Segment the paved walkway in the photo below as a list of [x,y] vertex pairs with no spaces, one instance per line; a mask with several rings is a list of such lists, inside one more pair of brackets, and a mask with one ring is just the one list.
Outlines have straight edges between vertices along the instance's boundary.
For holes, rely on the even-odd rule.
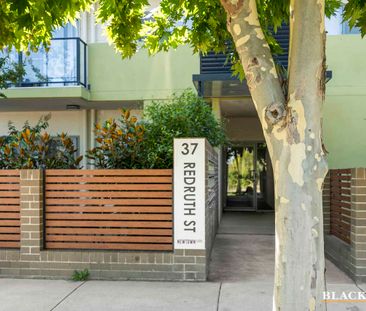
[[[141,282],[88,281],[83,283],[57,280],[36,280],[0,279],[0,311],[105,311],[148,311],[272,311],[273,262],[274,256],[273,216],[269,214],[226,214],[215,243],[210,269],[209,282],[199,283]],[[340,291],[361,291],[344,273],[327,261],[327,284],[328,290]],[[328,305],[328,311],[366,311],[366,303],[352,304],[345,304],[336,303]],[[258,231],[258,225],[264,229]]]
[[[217,310],[228,311],[244,310],[253,311],[271,311],[274,274],[275,240],[274,235],[274,213],[237,213],[224,214],[212,253],[209,275],[209,281],[222,283],[219,302]],[[363,290],[355,285],[352,280],[329,261],[326,261],[326,272],[327,290],[339,293],[353,291],[358,292]],[[334,303],[328,305],[327,311],[366,311],[366,303]]]

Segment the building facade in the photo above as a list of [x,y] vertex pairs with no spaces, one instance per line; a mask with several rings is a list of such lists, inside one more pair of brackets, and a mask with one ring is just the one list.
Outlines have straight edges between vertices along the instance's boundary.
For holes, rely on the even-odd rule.
[[[193,55],[191,49],[186,46],[150,57],[146,51],[140,51],[131,59],[122,59],[108,43],[102,26],[96,25],[92,13],[83,13],[76,25],[68,25],[55,31],[49,54],[41,49],[27,57],[12,50],[11,55],[14,61],[25,62],[27,72],[23,80],[5,91],[7,98],[0,100],[0,135],[6,135],[10,120],[19,128],[26,121],[36,123],[41,116],[52,113],[49,131],[52,136],[65,131],[77,142],[81,155],[95,145],[93,129],[96,122],[118,117],[120,108],[130,108],[133,114],[141,116],[146,105],[155,100],[165,101],[174,93],[178,93],[188,88],[193,88],[210,103],[214,112],[225,124],[230,147],[219,151],[219,203],[220,210],[274,211],[273,174],[260,123],[245,82],[240,81],[231,75],[230,65],[226,63],[226,56],[210,53],[206,56]],[[364,56],[366,52],[366,43],[356,31],[343,24],[339,14],[327,21],[327,87],[323,118],[324,144],[328,154],[329,165],[331,169],[366,167],[366,142],[362,135],[366,130],[366,81]],[[288,27],[283,27],[276,36],[284,51],[277,59],[282,66],[287,67],[288,39],[289,34]],[[89,167],[85,158],[82,166]]]
[[[49,54],[42,50],[27,57],[16,52],[12,52],[13,60],[26,60],[26,75],[22,82],[12,87],[5,92],[7,99],[1,100],[0,135],[6,134],[8,120],[18,125],[22,124],[27,120],[34,123],[42,115],[52,112],[51,133],[64,131],[78,138],[81,153],[93,145],[93,123],[117,116],[119,108],[129,108],[139,115],[146,104],[153,100],[165,100],[175,92],[195,87],[211,104],[218,116],[226,120],[229,140],[233,142],[263,142],[263,134],[248,91],[245,84],[230,76],[230,67],[221,59],[222,64],[210,69],[210,57],[201,58],[197,55],[193,55],[189,47],[181,47],[175,50],[149,57],[146,51],[140,51],[131,59],[122,59],[108,43],[102,26],[96,24],[92,13],[82,13],[81,19],[75,26],[69,25],[55,32]],[[341,22],[341,16],[337,15],[327,22],[327,58],[328,70],[332,76],[327,85],[326,102],[324,108],[324,141],[329,154],[329,163],[331,168],[339,168],[353,166],[364,166],[366,161],[363,155],[366,150],[366,143],[359,134],[366,129],[364,102],[366,98],[366,79],[362,62],[366,47],[366,43],[355,30],[351,30]],[[288,31],[276,36],[285,46]],[[286,66],[287,48],[279,61]]]

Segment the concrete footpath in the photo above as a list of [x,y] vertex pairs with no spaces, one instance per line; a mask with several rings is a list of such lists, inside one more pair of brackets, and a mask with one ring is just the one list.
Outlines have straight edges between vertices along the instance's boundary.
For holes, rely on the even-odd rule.
[[[273,214],[237,214],[225,214],[216,238],[211,261],[208,282],[196,283],[150,282],[116,281],[98,281],[76,282],[56,280],[0,279],[0,311],[148,311],[272,311],[272,293],[274,273],[274,227]],[[353,281],[327,260],[326,269],[327,291],[335,291],[338,296],[343,292],[362,292],[366,289],[364,285],[356,286]],[[366,311],[366,303],[360,302],[337,303],[329,303],[327,311]]]
[[[233,282],[223,283],[219,282],[191,283],[148,282],[116,281],[98,281],[76,282],[57,280],[40,280],[0,279],[0,311],[48,311],[52,310],[59,311],[118,311],[122,310],[131,311],[145,311],[149,310],[164,311],[235,311],[239,310],[252,311],[272,311],[272,283],[260,282]],[[366,303],[333,303],[328,305],[328,311],[366,311]],[[351,282],[340,284],[328,284],[328,290],[343,291],[361,291]]]

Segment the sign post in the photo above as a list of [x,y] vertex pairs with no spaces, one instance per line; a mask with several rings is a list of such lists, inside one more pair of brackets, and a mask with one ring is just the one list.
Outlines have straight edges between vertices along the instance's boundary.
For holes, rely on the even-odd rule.
[[174,245],[175,249],[206,249],[205,236],[206,232],[205,227],[206,186],[205,161],[205,139],[201,138],[186,138],[182,139],[174,139]]

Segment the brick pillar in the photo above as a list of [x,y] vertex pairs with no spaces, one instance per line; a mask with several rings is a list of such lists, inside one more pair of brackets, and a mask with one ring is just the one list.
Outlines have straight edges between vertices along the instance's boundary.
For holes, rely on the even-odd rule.
[[324,234],[329,234],[330,232],[330,173],[329,171],[327,175],[325,178],[323,186],[323,192],[322,197],[323,195],[323,212],[324,230]]
[[21,246],[20,248],[21,260],[39,260],[40,256],[40,252],[43,247],[43,175],[41,170],[21,170],[20,177],[20,204],[21,212],[20,210],[21,226]]
[[358,168],[356,169],[352,169],[351,192],[351,265],[351,269],[354,274],[357,281],[366,282],[366,169],[362,168]]

